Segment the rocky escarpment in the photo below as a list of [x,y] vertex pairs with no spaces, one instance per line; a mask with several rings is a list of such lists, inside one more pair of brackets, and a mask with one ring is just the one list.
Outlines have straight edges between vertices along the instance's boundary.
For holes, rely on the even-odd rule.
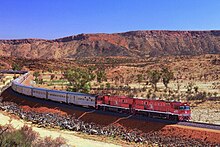
[[0,56],[11,56],[16,57],[48,59],[55,58],[55,59],[62,58],[90,57],[117,56],[133,57],[140,58],[148,56],[180,55],[190,55],[213,54],[220,54],[220,31],[133,31],[131,32],[120,33],[110,34],[82,34],[74,36],[71,36],[53,40],[33,39],[9,40],[0,40]]

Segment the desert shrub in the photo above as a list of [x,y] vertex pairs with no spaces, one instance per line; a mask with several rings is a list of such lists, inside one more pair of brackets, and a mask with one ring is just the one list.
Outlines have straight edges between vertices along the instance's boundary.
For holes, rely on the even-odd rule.
[[31,127],[29,127],[26,125],[24,125],[20,130],[21,134],[25,137],[25,141],[28,142],[33,142],[39,135],[37,132],[33,131]]
[[142,89],[143,93],[144,92],[148,89],[147,88],[145,85]]
[[11,125],[7,125],[5,126],[0,126],[0,146],[3,147],[16,146],[29,147],[33,146],[40,147],[46,146],[55,147],[60,146],[65,144],[65,140],[63,138],[59,137],[55,139],[50,138],[52,137],[40,138],[38,133],[32,130],[32,128],[25,125],[19,129],[18,130],[14,129]]
[[24,126],[20,129],[19,130],[15,130],[14,128],[9,125],[1,127],[0,140],[1,140],[0,145],[1,146],[31,146],[33,140],[34,141],[38,135],[36,132],[32,131],[32,129],[26,126]]
[[198,86],[195,86],[194,89],[195,93],[199,92],[198,91]]
[[190,82],[189,82],[186,88],[187,88],[187,93],[190,94],[192,93],[192,91],[194,83]]
[[57,137],[56,139],[52,139],[51,137],[45,137],[44,139],[40,139],[35,141],[33,144],[33,146],[38,147],[58,147],[65,144],[65,140],[61,137]]
[[218,93],[216,92],[214,92],[213,96],[214,94],[214,97],[217,97]]

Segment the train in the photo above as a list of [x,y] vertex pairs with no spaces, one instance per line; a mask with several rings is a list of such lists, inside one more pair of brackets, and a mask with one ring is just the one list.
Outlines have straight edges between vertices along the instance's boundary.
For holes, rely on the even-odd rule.
[[88,94],[77,92],[61,91],[35,87],[23,85],[22,82],[31,74],[27,72],[16,79],[12,83],[12,89],[16,92],[24,95],[42,99],[54,101],[64,103],[76,105],[84,107],[89,107],[100,110],[105,111],[112,111],[120,113],[125,113],[135,115],[140,115],[148,117],[158,118],[179,121],[189,121],[191,117],[191,112],[189,103],[185,102],[171,101],[159,100],[155,100],[139,98],[133,98],[125,96],[100,95]]

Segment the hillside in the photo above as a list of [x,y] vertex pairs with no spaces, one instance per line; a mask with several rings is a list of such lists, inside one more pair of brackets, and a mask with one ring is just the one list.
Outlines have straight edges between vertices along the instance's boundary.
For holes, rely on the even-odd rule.
[[0,56],[15,57],[23,58],[40,59],[54,59],[65,58],[88,57],[119,56],[139,58],[142,57],[172,55],[190,55],[213,54],[220,54],[220,31],[133,31],[131,32],[120,33],[110,34],[78,34],[80,35],[66,37],[53,40],[35,39],[6,40],[0,40]]

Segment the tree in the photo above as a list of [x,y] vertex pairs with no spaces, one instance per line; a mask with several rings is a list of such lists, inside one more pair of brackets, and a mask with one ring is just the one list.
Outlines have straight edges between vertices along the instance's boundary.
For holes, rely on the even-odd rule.
[[111,87],[110,83],[106,83],[106,88],[108,89],[112,88]]
[[216,97],[217,97],[218,93],[216,92],[215,91],[213,95]]
[[[35,71],[33,74],[34,78],[35,76],[35,81],[37,84],[41,83],[38,77],[40,76],[40,75],[39,71]],[[43,82],[43,81],[42,80],[42,82]]]
[[97,82],[102,83],[102,81],[106,81],[107,80],[105,71],[103,70],[99,71],[96,72],[97,78]]
[[171,79],[172,80],[174,77],[174,75],[172,71],[171,71],[167,68],[163,68],[161,72],[161,75],[163,83],[165,86],[167,90],[168,86],[168,85]]
[[51,74],[50,78],[51,82],[55,77],[55,74]]
[[157,84],[159,81],[161,77],[161,73],[159,71],[155,70],[148,72],[148,75],[149,81],[152,85],[155,91],[157,91]]
[[33,75],[35,78],[36,81],[40,75],[39,71],[35,71],[33,74]]
[[17,63],[13,63],[12,66],[12,70],[16,71],[20,71],[22,69],[22,65],[21,65]]
[[139,83],[139,87],[140,89],[140,84],[143,80],[144,78],[143,74],[138,74],[137,77],[137,82]]
[[194,89],[195,93],[198,93],[198,86],[195,86]]
[[194,83],[190,82],[189,82],[187,86],[187,93],[190,94],[192,93],[192,91]]
[[89,92],[91,87],[90,82],[95,79],[95,75],[91,73],[86,70],[78,68],[70,70],[68,70],[64,72],[64,77],[68,80],[69,84],[68,88],[67,89],[68,91],[81,92]]
[[89,93],[91,89],[91,85],[89,81],[87,84],[86,82],[85,86],[84,84],[81,92],[85,93]]

